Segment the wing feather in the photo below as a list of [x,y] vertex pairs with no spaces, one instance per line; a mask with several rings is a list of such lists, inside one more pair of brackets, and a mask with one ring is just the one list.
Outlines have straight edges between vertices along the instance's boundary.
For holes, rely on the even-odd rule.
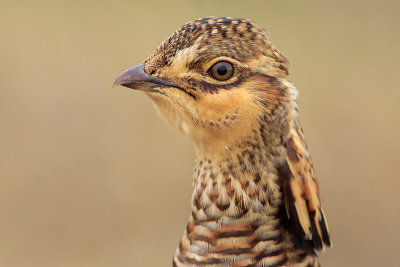
[[327,224],[321,205],[317,179],[301,128],[299,126],[290,130],[290,136],[286,144],[287,151],[287,155],[284,162],[280,166],[278,170],[282,186],[283,187],[285,211],[284,217],[289,230],[293,233],[296,243],[305,249],[312,251],[318,250],[322,250],[327,246],[331,246]]

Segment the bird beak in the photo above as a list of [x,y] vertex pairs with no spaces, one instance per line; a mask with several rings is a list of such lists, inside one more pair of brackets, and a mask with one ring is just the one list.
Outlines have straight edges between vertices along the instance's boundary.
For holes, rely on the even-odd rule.
[[117,78],[114,82],[112,86],[121,85],[133,89],[145,91],[149,92],[153,92],[158,91],[154,88],[167,87],[174,87],[180,89],[182,89],[175,84],[165,80],[154,77],[145,73],[144,71],[145,63],[140,65],[136,66],[125,71],[120,75]]

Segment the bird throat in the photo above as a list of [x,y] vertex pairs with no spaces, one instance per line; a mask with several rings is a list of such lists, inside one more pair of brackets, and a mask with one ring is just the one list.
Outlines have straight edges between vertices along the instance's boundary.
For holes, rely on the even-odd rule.
[[228,149],[225,157],[217,159],[205,156],[197,156],[195,167],[192,202],[192,212],[189,221],[174,258],[174,266],[201,266],[205,265],[226,266],[246,266],[250,264],[263,263],[266,267],[285,262],[286,256],[284,252],[284,239],[278,214],[282,203],[282,197],[276,167],[283,157],[285,149],[280,145],[271,144],[275,142],[281,142],[281,138],[274,140],[269,140],[272,135],[263,135],[261,126],[260,131],[250,138],[236,147]]

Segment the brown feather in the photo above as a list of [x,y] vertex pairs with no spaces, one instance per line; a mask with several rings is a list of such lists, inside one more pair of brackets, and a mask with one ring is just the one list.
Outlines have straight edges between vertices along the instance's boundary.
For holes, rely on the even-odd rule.
[[321,205],[318,187],[318,182],[308,150],[300,126],[298,126],[294,129],[291,129],[288,140],[286,144],[287,152],[287,156],[284,163],[280,168],[280,175],[282,186],[283,184],[285,210],[289,225],[295,238],[301,246],[313,250],[323,250],[325,246],[331,246],[327,224]]

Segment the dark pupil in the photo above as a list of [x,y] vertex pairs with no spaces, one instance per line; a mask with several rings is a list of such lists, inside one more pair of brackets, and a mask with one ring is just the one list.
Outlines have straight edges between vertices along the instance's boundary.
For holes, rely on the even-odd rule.
[[224,76],[227,72],[228,71],[226,66],[222,65],[221,65],[217,67],[217,71],[218,75]]

